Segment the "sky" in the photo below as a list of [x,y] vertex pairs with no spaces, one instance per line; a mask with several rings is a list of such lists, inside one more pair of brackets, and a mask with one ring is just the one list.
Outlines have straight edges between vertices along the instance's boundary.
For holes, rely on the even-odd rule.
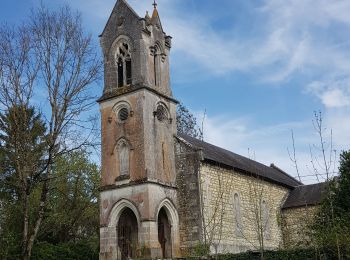
[[[211,143],[269,165],[273,163],[293,176],[297,174],[288,152],[293,153],[291,130],[294,134],[295,150],[300,174],[304,183],[312,183],[324,180],[324,175],[317,179],[314,173],[314,166],[321,175],[324,171],[321,158],[319,137],[314,128],[314,112],[322,112],[325,144],[328,159],[330,147],[338,156],[341,151],[350,149],[350,0],[222,0],[218,1],[200,0],[158,0],[158,8],[164,31],[173,37],[173,46],[171,52],[171,80],[174,97],[195,113],[200,125],[203,121],[204,140]],[[1,0],[0,21],[14,25],[30,14],[30,9],[38,6],[40,2],[55,10],[66,4],[81,13],[85,30],[91,33],[95,41],[97,52],[101,54],[97,37],[102,31],[116,0]],[[126,0],[140,16],[144,16],[147,10],[151,12],[153,8],[151,0]],[[96,92],[102,92],[103,86],[96,86]],[[98,105],[94,108],[98,113]]]

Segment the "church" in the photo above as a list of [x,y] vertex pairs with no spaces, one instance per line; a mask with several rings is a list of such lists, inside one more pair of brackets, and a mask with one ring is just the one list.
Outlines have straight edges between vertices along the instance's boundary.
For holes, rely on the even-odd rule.
[[102,165],[100,196],[100,259],[133,259],[137,258],[152,259],[169,259],[192,255],[201,248],[205,248],[212,253],[237,253],[262,248],[271,250],[296,246],[307,241],[306,225],[320,201],[323,186],[319,184],[313,185],[304,185],[273,164],[267,166],[245,157],[186,135],[177,132],[176,121],[176,109],[178,102],[173,96],[170,81],[169,59],[173,38],[164,32],[155,2],[152,15],[139,16],[125,0],[118,0],[100,37],[100,42],[104,59],[104,90],[98,101],[101,115]]

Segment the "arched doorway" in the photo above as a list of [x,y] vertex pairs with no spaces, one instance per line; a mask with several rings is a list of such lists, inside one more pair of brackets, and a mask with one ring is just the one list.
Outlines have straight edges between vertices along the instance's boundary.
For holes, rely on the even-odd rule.
[[158,215],[158,239],[161,246],[162,253],[162,257],[165,258],[171,258],[172,256],[172,252],[171,225],[168,218],[167,214],[164,208],[161,208]]
[[131,209],[125,208],[120,216],[117,227],[118,241],[118,245],[120,252],[122,260],[132,258],[136,258],[136,254],[138,243],[138,228],[137,219],[135,215]]

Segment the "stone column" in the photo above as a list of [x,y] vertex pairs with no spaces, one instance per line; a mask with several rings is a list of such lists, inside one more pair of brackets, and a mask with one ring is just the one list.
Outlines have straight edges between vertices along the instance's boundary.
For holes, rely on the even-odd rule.
[[140,240],[142,241],[140,245],[140,250],[141,255],[145,257],[149,257],[153,259],[156,258],[160,258],[162,257],[162,253],[160,244],[158,240],[158,229],[157,222],[155,221],[142,221],[140,227],[141,225],[140,232]]

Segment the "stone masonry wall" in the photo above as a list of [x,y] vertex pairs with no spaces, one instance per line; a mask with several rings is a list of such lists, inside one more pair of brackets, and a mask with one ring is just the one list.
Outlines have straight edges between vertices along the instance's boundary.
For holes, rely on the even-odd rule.
[[199,153],[184,143],[177,141],[175,144],[175,159],[177,175],[176,180],[178,204],[180,242],[180,249],[183,256],[190,255],[192,250],[202,239],[202,221],[200,208],[199,185],[198,173],[199,167]]
[[[205,225],[205,233],[212,252],[225,253],[231,252],[236,253],[249,250],[259,250],[258,227],[263,225],[264,231],[264,239],[259,239],[264,241],[264,249],[277,249],[283,245],[280,223],[280,210],[285,198],[289,191],[288,189],[262,180],[211,164],[203,163],[200,168],[201,189],[203,193],[203,202]],[[240,220],[237,219],[234,206],[234,194],[237,193],[240,201]],[[262,206],[263,200],[267,206],[268,212],[266,225],[262,223],[264,218]]]
[[301,207],[284,209],[282,212],[283,228],[282,227],[285,248],[307,247],[311,245],[310,229],[310,225],[311,225],[315,216],[318,206],[314,206],[305,206]]

